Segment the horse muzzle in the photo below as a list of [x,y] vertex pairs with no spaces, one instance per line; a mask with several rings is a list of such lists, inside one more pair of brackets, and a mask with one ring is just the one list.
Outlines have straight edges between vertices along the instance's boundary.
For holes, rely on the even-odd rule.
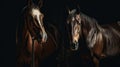
[[77,51],[79,47],[79,43],[75,41],[76,42],[72,42],[70,45],[71,50],[73,51]]
[[45,43],[47,40],[47,33],[45,31],[42,35],[42,41],[40,42]]

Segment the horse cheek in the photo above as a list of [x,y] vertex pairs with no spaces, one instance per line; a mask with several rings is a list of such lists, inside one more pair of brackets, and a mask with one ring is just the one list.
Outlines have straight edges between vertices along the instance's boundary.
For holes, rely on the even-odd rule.
[[30,33],[28,36],[27,47],[28,52],[32,53],[32,39],[30,35]]

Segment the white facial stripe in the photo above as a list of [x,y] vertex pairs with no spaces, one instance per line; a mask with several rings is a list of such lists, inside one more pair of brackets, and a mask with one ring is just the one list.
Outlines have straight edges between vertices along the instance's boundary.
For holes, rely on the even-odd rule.
[[77,24],[76,23],[73,27],[72,25],[72,34],[73,42],[76,42],[74,41],[78,42],[79,38],[79,33],[80,35],[79,31],[81,31],[77,28],[79,28]]
[[39,17],[41,14],[39,10],[38,9],[34,9],[33,7],[32,12],[33,17],[35,17],[36,16],[40,26],[42,30],[43,33],[44,31],[44,30],[40,20]]
[[47,35],[44,28],[41,23],[39,16],[41,15],[40,11],[38,9],[34,9],[33,7],[32,12],[33,17],[35,17],[36,15],[37,19],[37,20],[39,24],[42,31],[41,37],[42,35],[42,40],[46,40],[46,37]]
[[34,9],[33,7],[32,11],[32,15],[35,16],[39,16],[41,14],[38,9]]

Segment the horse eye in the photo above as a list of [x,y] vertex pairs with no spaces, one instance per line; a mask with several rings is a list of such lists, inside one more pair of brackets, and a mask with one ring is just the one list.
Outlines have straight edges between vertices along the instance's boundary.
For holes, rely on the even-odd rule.
[[44,15],[42,14],[40,16],[42,20],[44,17]]

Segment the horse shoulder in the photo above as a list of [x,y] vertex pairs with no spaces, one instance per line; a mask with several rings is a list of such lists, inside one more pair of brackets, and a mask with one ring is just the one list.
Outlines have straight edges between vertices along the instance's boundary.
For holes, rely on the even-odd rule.
[[93,50],[96,55],[101,57],[102,55],[103,57],[103,52],[102,54],[103,48],[103,37],[102,32],[98,32],[96,39],[96,42],[93,48]]
[[29,32],[27,31],[25,36],[25,40],[24,44],[26,45],[29,52],[31,52],[32,48],[32,38]]

